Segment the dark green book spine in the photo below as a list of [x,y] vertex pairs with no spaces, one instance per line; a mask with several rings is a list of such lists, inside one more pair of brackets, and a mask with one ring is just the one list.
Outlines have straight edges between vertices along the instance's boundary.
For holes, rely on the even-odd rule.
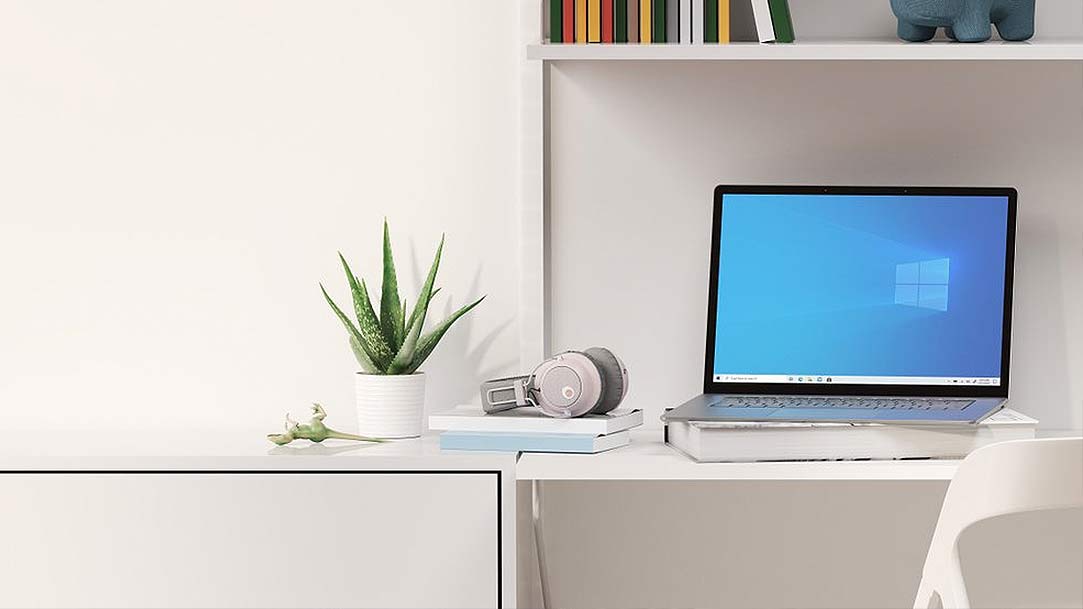
[[[652,0],[652,7],[651,11],[652,23],[652,43],[662,43],[666,42],[666,0]],[[669,0],[673,2],[679,0]]]
[[770,11],[775,34],[775,42],[780,43],[793,43],[795,39],[793,24],[788,4],[788,0],[769,0]]
[[562,10],[563,0],[549,0],[550,14],[550,23],[549,27],[550,33],[550,43],[560,43],[563,41],[562,30],[563,19]]
[[613,0],[613,42],[628,42],[628,4],[629,0]]
[[614,43],[628,43],[628,34],[627,29],[628,23],[627,2],[632,1],[639,1],[637,0],[614,0]]
[[704,19],[703,30],[705,43],[718,43],[718,5],[718,0],[702,0],[704,7],[703,13]]

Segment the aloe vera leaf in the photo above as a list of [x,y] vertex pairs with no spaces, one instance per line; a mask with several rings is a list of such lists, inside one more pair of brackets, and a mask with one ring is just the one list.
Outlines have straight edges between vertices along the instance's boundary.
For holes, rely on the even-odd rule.
[[339,256],[350,287],[361,337],[360,344],[377,368],[385,370],[391,359],[392,351],[384,339],[379,321],[372,306],[367,289],[363,281],[359,283],[345,259],[340,252]]
[[407,374],[412,374],[420,367],[430,354],[452,324],[484,300],[484,296],[474,302],[459,309],[450,315],[422,337],[420,338]]
[[444,243],[444,237],[442,237],[429,272],[410,318],[407,333],[401,346],[387,369],[388,374],[403,374],[410,366],[425,319],[428,305],[431,299],[433,291],[433,286],[438,269]]
[[334,312],[346,329],[349,336],[351,347],[359,364],[364,371],[370,373],[379,373],[380,371],[368,355],[361,347],[361,335],[359,331],[353,323],[334,302],[330,297],[321,283],[320,286],[321,292]]
[[[399,333],[400,336],[405,337],[407,327],[406,324],[406,319],[405,312],[407,309],[407,300],[403,298],[400,309],[403,313],[399,319],[400,328]],[[401,340],[400,343],[396,348],[401,347]]]
[[352,334],[349,338],[349,343],[352,351],[362,370],[370,374],[382,374],[385,372],[375,366],[362,347],[357,337]]
[[[415,305],[415,310],[412,312],[410,317],[404,321],[404,328],[408,329],[412,326],[419,311]],[[430,294],[426,308],[430,305],[434,297],[440,292],[442,288],[434,288]],[[406,309],[404,301],[403,311],[407,310]]]
[[405,333],[403,327],[402,319],[404,315],[399,298],[396,271],[393,258],[388,225],[385,218],[383,236],[383,273],[381,290],[380,323],[384,338],[391,351],[397,351],[401,345]]

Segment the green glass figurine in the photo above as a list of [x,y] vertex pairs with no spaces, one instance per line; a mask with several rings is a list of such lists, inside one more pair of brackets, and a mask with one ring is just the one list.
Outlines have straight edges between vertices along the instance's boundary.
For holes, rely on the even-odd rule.
[[326,426],[322,420],[328,416],[320,404],[314,403],[312,409],[313,415],[308,424],[301,424],[291,419],[287,413],[286,418],[285,433],[277,434],[268,434],[267,436],[270,441],[278,445],[285,445],[297,439],[305,439],[318,443],[329,438],[373,442],[383,442],[383,439],[362,436],[336,431]]

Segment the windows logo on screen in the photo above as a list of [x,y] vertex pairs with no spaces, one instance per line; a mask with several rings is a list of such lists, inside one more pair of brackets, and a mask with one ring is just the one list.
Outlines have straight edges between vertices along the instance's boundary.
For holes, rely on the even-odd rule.
[[899,264],[896,267],[895,292],[895,304],[942,311],[946,311],[948,307],[949,273],[950,259],[946,258]]

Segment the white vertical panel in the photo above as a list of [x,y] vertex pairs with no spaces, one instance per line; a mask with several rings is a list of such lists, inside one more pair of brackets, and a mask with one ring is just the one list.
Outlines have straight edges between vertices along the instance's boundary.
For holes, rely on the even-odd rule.
[[545,119],[546,93],[543,63],[526,59],[526,45],[540,42],[543,5],[542,0],[520,0],[518,4],[520,13],[520,47],[518,51],[520,71],[519,106],[519,246],[520,274],[519,282],[520,368],[526,370],[536,365],[548,353],[546,304],[547,280],[545,250],[546,235],[545,156]]

